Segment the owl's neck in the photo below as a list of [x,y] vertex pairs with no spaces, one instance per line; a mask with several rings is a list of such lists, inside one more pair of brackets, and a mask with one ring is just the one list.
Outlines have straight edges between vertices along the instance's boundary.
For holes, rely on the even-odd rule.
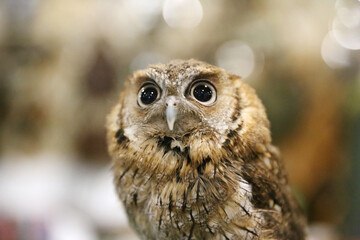
[[149,138],[143,141],[136,148],[132,148],[130,144],[124,145],[123,141],[121,144],[127,148],[118,163],[119,170],[115,180],[118,182],[118,186],[122,187],[126,193],[137,191],[135,199],[137,202],[139,195],[138,189],[146,189],[148,185],[154,186],[152,195],[159,198],[155,201],[160,205],[165,204],[179,206],[183,209],[193,204],[200,204],[225,200],[235,192],[242,180],[235,170],[242,168],[235,163],[229,161],[228,151],[217,144],[219,140],[214,137],[209,137],[206,141],[196,137],[192,139],[184,138],[186,141],[181,141],[175,138],[163,136]]
[[167,136],[154,136],[137,141],[137,145],[133,143],[120,132],[117,136],[119,145],[124,150],[119,157],[119,161],[115,162],[118,167],[122,168],[122,172],[119,178],[123,178],[127,175],[127,171],[132,170],[135,172],[135,176],[140,173],[143,179],[148,179],[160,186],[173,182],[179,184],[186,183],[186,184],[198,181],[203,181],[211,183],[225,179],[229,182],[228,185],[238,180],[236,176],[232,179],[230,173],[232,169],[241,166],[233,166],[237,163],[230,163],[227,159],[233,158],[228,154],[234,154],[226,148],[227,141],[222,146],[218,137],[211,135],[194,134],[190,137],[185,135],[181,139]]

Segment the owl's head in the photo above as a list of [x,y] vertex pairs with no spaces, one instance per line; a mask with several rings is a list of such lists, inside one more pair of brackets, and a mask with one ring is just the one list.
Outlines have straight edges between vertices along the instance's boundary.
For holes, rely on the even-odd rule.
[[229,135],[237,134],[248,144],[270,141],[269,124],[263,107],[252,88],[242,82],[239,77],[231,74],[222,69],[203,62],[191,59],[192,60],[175,60],[165,64],[151,65],[147,69],[134,72],[127,80],[121,94],[119,103],[114,109],[109,118],[108,126],[114,130],[123,129],[125,136],[131,141],[145,140],[155,136],[179,139],[193,137],[206,142],[205,136],[214,141],[219,146],[227,140]]

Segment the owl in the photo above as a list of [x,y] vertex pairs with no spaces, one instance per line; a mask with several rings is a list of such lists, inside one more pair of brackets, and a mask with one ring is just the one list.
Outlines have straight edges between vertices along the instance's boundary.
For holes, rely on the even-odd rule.
[[292,195],[280,160],[277,148],[272,145],[269,124],[263,105],[252,88],[243,82],[241,78],[213,65],[192,59],[190,60],[174,60],[166,64],[151,65],[147,69],[134,72],[126,81],[117,104],[109,115],[107,121],[107,137],[109,153],[112,159],[114,181],[119,198],[125,206],[130,224],[141,239],[287,239],[296,240],[305,239],[305,219]]

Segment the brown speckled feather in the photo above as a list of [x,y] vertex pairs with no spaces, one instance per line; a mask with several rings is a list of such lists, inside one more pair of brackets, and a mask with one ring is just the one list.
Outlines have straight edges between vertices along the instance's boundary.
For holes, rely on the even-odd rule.
[[[289,189],[277,149],[271,145],[269,125],[264,108],[253,89],[241,81],[239,77],[232,75],[217,67],[195,60],[177,60],[169,63],[151,66],[147,69],[135,72],[127,81],[121,94],[119,102],[112,110],[107,122],[109,151],[113,161],[114,181],[120,198],[126,209],[130,223],[142,239],[305,239],[304,230],[305,222],[300,210]],[[201,81],[215,86],[211,93],[217,95],[213,103],[207,105],[193,97],[193,84]],[[153,84],[158,91],[158,98],[152,103],[146,105],[139,103],[141,96],[139,92],[148,84]],[[168,105],[173,102],[176,110],[176,120],[172,131],[167,119]]]

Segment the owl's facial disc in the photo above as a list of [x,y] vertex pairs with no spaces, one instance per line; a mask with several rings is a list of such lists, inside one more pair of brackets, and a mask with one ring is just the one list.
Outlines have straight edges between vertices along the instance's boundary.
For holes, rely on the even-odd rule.
[[[216,102],[217,96],[215,87],[207,80],[197,80],[192,83],[184,97],[190,98],[205,106],[212,106]],[[168,96],[166,99],[166,120],[170,131],[173,131],[175,122],[178,118],[177,99],[175,96]]]
[[142,120],[140,117],[139,121],[149,126],[156,126],[155,129],[163,134],[168,134],[173,136],[182,135],[193,130],[195,125],[198,128],[207,124],[207,118],[205,117],[207,109],[215,105],[217,101],[217,90],[213,82],[206,77],[202,77],[197,79],[185,79],[183,85],[176,84],[171,82],[163,82],[156,79],[147,78],[139,83],[140,87],[137,94],[137,104],[143,115],[144,113]]

